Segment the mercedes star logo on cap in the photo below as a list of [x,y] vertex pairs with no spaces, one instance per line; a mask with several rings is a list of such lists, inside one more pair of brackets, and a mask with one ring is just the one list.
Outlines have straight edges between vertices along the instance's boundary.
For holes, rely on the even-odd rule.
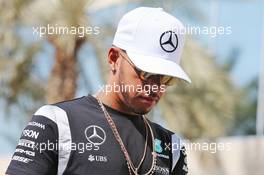
[[175,51],[178,45],[178,38],[175,32],[171,31],[167,31],[163,33],[160,38],[160,44],[162,49],[167,52],[171,52]]
[[104,130],[100,127],[96,125],[92,125],[88,127],[85,130],[85,135],[88,141],[93,144],[96,145],[100,145],[104,143],[106,138],[106,134]]

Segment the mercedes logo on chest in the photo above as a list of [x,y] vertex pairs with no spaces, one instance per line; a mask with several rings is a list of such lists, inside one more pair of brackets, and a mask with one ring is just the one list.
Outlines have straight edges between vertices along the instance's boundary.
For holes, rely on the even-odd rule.
[[178,38],[175,32],[171,31],[167,31],[163,33],[162,34],[160,37],[160,45],[162,49],[166,52],[171,52],[175,51],[178,46]]
[[93,144],[96,145],[100,145],[104,143],[106,139],[106,134],[104,130],[100,127],[96,125],[92,125],[88,126],[85,130],[85,135],[88,141]]

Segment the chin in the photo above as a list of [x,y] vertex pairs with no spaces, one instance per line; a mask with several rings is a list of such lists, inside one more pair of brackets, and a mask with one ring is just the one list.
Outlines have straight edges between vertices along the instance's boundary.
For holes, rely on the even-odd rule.
[[140,115],[144,115],[150,112],[151,109],[140,109],[138,108],[134,110],[135,113]]

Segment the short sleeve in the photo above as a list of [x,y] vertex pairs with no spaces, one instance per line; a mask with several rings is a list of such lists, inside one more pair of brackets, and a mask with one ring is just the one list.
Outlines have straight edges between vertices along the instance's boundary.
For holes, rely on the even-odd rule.
[[188,173],[187,158],[186,151],[184,147],[182,147],[180,151],[180,156],[176,164],[176,165],[172,171],[172,175],[186,175]]
[[6,174],[15,175],[53,175],[57,174],[58,160],[58,128],[56,123],[50,119],[40,115],[35,114],[31,120],[27,125],[24,130],[23,130],[17,146],[13,155],[10,163],[7,169]]
[[188,173],[187,160],[186,150],[183,143],[182,144],[182,140],[177,134],[173,133],[171,136],[171,141],[172,159],[172,169],[171,174],[174,175],[185,175]]

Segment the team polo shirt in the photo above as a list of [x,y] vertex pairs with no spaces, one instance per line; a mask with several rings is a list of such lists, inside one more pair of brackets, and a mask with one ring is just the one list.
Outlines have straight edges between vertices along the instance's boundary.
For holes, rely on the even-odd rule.
[[[125,157],[119,145],[114,136],[112,131],[96,98],[91,95],[50,105],[43,106],[36,111],[31,120],[22,132],[21,136],[9,166],[6,173],[12,175],[88,175],[128,175],[129,173]],[[186,156],[184,148],[180,146],[180,139],[177,135],[155,123],[149,121],[154,134],[154,148],[157,155],[157,162],[154,171],[154,175],[186,175],[188,170],[186,162]],[[107,111],[110,115],[115,123],[118,131],[134,165],[138,165],[143,155],[146,138],[146,134],[144,122],[141,115],[129,115],[116,110],[104,104]],[[140,174],[146,173],[150,168],[152,164],[152,141],[149,130],[148,132],[147,147],[146,156],[139,170]]]

